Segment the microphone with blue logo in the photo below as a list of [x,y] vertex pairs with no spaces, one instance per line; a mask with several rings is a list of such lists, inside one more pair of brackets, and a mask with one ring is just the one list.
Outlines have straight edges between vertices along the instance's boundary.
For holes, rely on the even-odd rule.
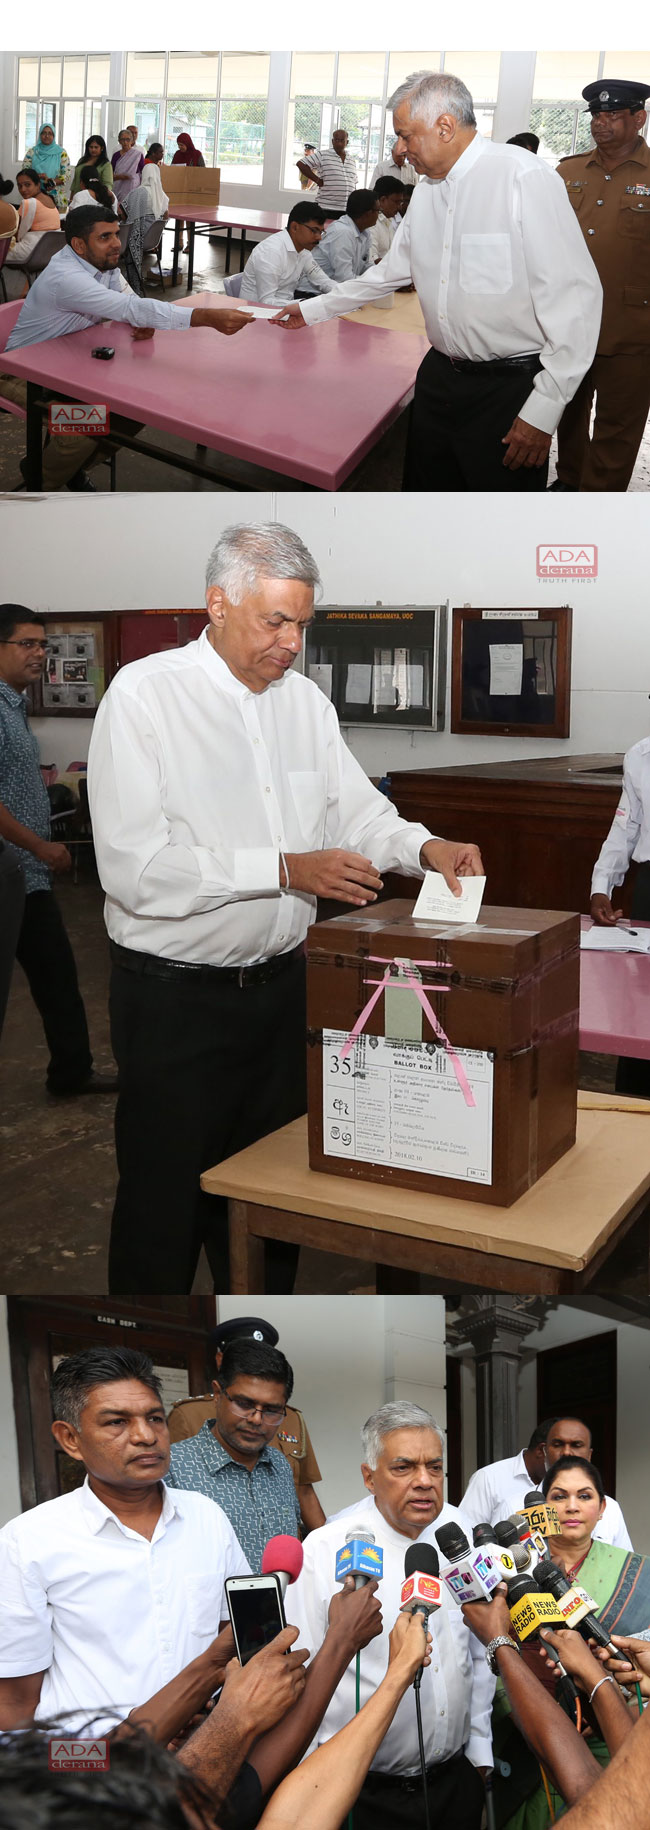
[[[383,1573],[383,1551],[376,1543],[374,1533],[361,1525],[356,1525],[346,1534],[345,1543],[336,1556],[335,1575],[337,1582],[344,1582],[348,1577],[352,1577],[357,1590],[371,1580],[381,1581]],[[356,1657],[355,1714],[360,1712],[360,1650]],[[348,1818],[348,1830],[353,1830],[353,1814],[351,1811]]]

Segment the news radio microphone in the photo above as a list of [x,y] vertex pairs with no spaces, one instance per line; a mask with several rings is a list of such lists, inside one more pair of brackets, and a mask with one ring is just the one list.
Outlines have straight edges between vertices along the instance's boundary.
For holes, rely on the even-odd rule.
[[620,1650],[614,1646],[606,1630],[592,1611],[596,1604],[581,1585],[571,1584],[563,1573],[549,1557],[537,1566],[536,1577],[543,1591],[551,1595],[555,1600],[562,1618],[562,1625],[577,1629],[585,1641],[595,1640],[597,1645],[608,1650],[611,1655],[620,1658]]
[[556,1507],[547,1504],[542,1493],[537,1489],[526,1494],[523,1505],[523,1509],[533,1528],[545,1538],[558,1535],[559,1531],[559,1516]]
[[[520,1644],[538,1636],[541,1628],[548,1627],[555,1630],[564,1624],[558,1605],[553,1596],[540,1588],[535,1576],[527,1573],[517,1576],[508,1589],[507,1601],[512,1623]],[[561,1666],[560,1657],[549,1644],[543,1642],[552,1662]]]
[[442,1571],[442,1580],[455,1601],[460,1607],[466,1602],[489,1600],[501,1580],[501,1576],[490,1555],[481,1548],[472,1547],[461,1527],[455,1521],[441,1527],[435,1534],[438,1546],[449,1566]]
[[377,1546],[373,1532],[365,1529],[362,1525],[357,1525],[346,1534],[345,1545],[337,1554],[335,1569],[335,1580],[342,1582],[350,1575],[354,1577],[355,1589],[359,1589],[369,1580],[381,1580],[383,1573],[383,1550]]
[[292,1536],[280,1534],[268,1541],[262,1556],[261,1571],[263,1575],[274,1574],[277,1578],[283,1602],[286,1594],[287,1587],[294,1582],[301,1573],[304,1554],[301,1542]]

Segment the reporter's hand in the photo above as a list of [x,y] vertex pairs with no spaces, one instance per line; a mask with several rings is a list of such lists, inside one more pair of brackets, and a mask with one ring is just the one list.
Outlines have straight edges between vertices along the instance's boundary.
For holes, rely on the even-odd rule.
[[277,324],[286,329],[296,330],[307,327],[298,301],[292,301],[282,307],[275,317],[268,321],[273,324]]
[[507,433],[501,442],[507,447],[503,462],[504,466],[512,469],[541,467],[548,457],[553,435],[544,432],[533,426],[520,417],[516,417]]
[[309,1657],[307,1649],[290,1650],[298,1636],[298,1628],[288,1626],[242,1668],[237,1659],[233,1659],[227,1667],[222,1694],[217,1706],[215,1717],[226,1708],[234,1712],[239,1723],[243,1722],[256,1737],[276,1725],[301,1696],[306,1682],[305,1664]]
[[620,1656],[616,1660],[603,1648],[598,1649],[597,1655],[608,1673],[612,1675],[621,1686],[629,1686],[639,1682],[642,1693],[645,1697],[650,1697],[650,1643],[627,1636],[612,1634],[612,1641],[619,1650]]
[[372,1639],[381,1635],[383,1626],[381,1604],[377,1597],[378,1581],[370,1580],[356,1591],[353,1576],[347,1576],[341,1590],[335,1592],[330,1603],[328,1616],[330,1628],[349,1645],[351,1658],[361,1649],[368,1645]]
[[467,1625],[485,1647],[494,1637],[501,1636],[517,1639],[511,1620],[504,1586],[500,1585],[494,1592],[489,1601],[479,1601],[463,1604],[462,1612]]
[[603,1674],[600,1665],[593,1652],[577,1631],[565,1628],[555,1631],[544,1627],[540,1632],[540,1650],[547,1664],[554,1664],[546,1655],[544,1651],[545,1642],[551,1645],[557,1652],[567,1673],[589,1696],[595,1685]]
[[601,893],[592,895],[590,902],[590,911],[593,921],[600,925],[613,925],[622,917],[623,911],[619,909],[614,909],[610,900],[607,896]]
[[134,327],[131,332],[132,340],[151,340],[155,334],[155,327]]
[[333,849],[310,853],[286,854],[286,865],[289,880],[288,886],[292,891],[305,893],[327,899],[340,901],[362,907],[375,900],[383,885],[381,877],[369,860],[358,853]]
[[431,1661],[432,1636],[428,1633],[423,1615],[419,1612],[407,1613],[399,1613],[389,1637],[389,1666],[397,1664],[407,1683],[411,1680],[421,1666],[428,1667]]
[[458,880],[462,877],[485,874],[480,852],[475,844],[432,839],[426,842],[420,853],[420,863],[423,868],[440,872],[455,895],[461,894],[461,886]]
[[59,842],[43,841],[35,854],[40,861],[56,874],[61,874],[66,872],[70,869],[72,861],[71,854],[65,845]]

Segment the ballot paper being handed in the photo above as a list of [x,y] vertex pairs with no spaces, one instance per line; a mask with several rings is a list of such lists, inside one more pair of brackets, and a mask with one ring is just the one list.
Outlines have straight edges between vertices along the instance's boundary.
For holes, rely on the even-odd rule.
[[413,918],[418,919],[471,924],[476,922],[479,914],[486,883],[486,876],[459,877],[462,892],[460,898],[449,888],[442,874],[434,871],[427,871],[418,897],[413,910]]
[[593,951],[650,953],[650,928],[631,929],[625,926],[618,926],[611,927],[595,924],[592,928],[582,931],[580,942],[581,950]]
[[278,306],[269,307],[252,303],[238,296],[234,303],[234,308],[254,318],[270,320],[277,317],[282,308]]

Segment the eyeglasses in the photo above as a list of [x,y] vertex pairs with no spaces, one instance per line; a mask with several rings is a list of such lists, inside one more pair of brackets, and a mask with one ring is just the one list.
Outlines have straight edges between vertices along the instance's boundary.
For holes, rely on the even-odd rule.
[[41,651],[45,653],[49,652],[49,641],[41,639],[19,639],[9,638],[1,645],[13,645],[18,646],[27,651]]
[[282,1406],[261,1404],[256,1401],[240,1395],[223,1392],[230,1404],[243,1416],[250,1416],[259,1411],[262,1420],[279,1421],[286,1413],[286,1405]]

